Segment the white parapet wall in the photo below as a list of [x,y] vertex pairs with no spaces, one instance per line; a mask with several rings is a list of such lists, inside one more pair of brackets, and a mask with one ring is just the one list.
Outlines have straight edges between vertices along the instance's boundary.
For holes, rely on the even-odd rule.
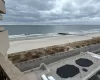
[[8,55],[6,54],[9,47],[9,42],[8,35],[8,31],[3,29],[5,28],[4,27],[0,27],[0,53],[4,54],[2,55]]

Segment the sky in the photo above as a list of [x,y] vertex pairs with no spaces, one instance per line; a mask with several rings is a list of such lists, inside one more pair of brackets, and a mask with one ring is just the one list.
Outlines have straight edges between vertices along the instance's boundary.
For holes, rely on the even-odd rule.
[[27,22],[35,22],[40,23],[44,22],[51,23],[55,23],[59,22],[61,23],[66,22],[64,23],[71,22],[80,22],[80,21],[84,22],[84,23],[88,21],[89,22],[95,22],[99,23],[100,19],[100,0],[5,0],[6,4],[6,9],[7,13],[4,15],[4,19],[3,22],[22,22],[26,23]]

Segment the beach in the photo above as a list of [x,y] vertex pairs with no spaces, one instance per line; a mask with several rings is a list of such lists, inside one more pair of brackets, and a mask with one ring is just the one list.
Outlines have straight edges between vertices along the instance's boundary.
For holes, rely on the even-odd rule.
[[59,45],[69,43],[80,41],[85,40],[92,39],[94,37],[100,37],[100,33],[92,33],[94,34],[90,33],[92,34],[78,35],[70,35],[60,36],[44,38],[35,39],[27,40],[23,39],[25,40],[21,40],[11,41],[10,43],[10,47],[7,53],[8,54],[19,52],[30,50],[40,48],[51,46],[55,45]]

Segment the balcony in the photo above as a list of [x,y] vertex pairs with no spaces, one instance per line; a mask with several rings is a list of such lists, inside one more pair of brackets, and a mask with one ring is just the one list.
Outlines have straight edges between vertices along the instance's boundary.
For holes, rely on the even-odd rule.
[[6,57],[5,59],[5,56],[0,53],[0,80],[29,80],[25,77],[27,76],[23,76],[25,75],[19,71]]
[[1,66],[0,64],[0,80],[10,80],[10,79]]
[[6,12],[5,8],[5,4],[4,0],[0,0],[0,12],[1,14],[5,14]]

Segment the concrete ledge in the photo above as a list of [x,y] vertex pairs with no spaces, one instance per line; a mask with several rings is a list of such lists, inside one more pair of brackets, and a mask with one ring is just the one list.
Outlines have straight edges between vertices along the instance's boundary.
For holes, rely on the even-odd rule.
[[10,79],[11,80],[29,80],[23,75],[24,74],[20,72],[11,62],[0,53],[0,65],[3,69],[7,75]]

